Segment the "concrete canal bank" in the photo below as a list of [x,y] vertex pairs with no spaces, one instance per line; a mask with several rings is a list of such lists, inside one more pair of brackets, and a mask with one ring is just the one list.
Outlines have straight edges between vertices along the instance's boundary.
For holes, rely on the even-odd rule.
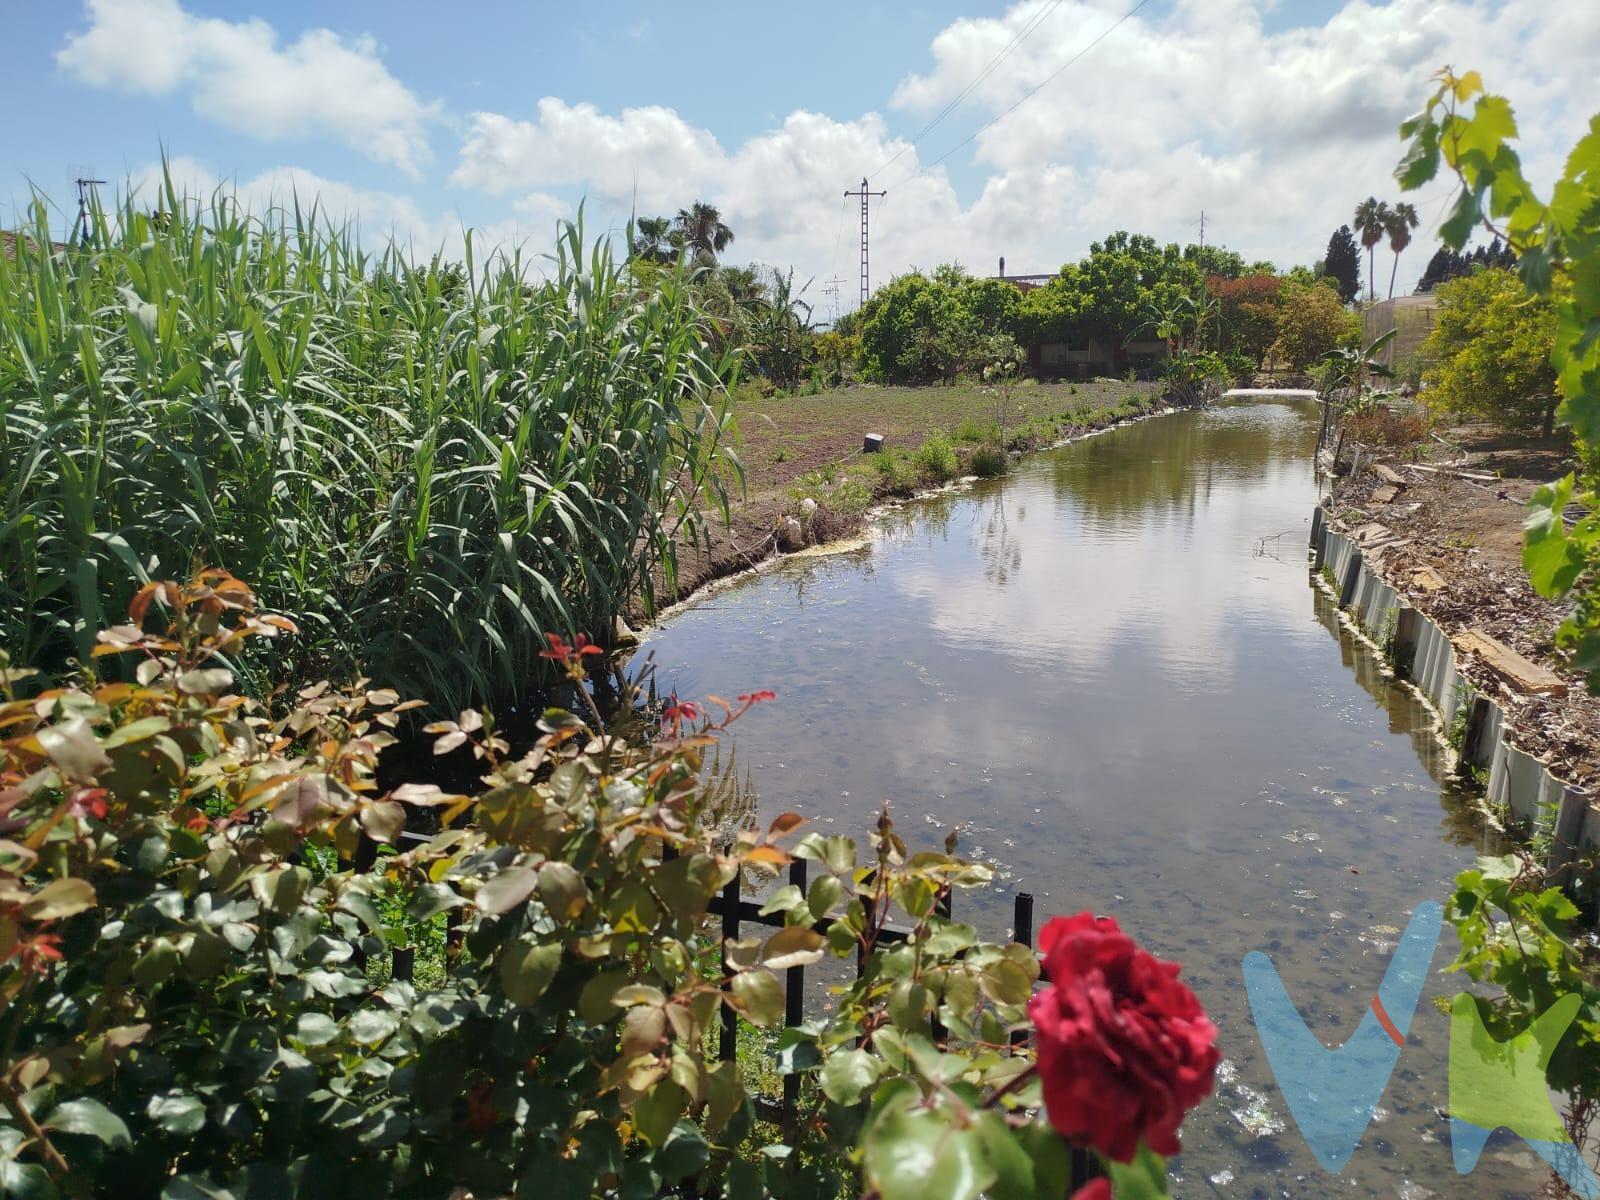
[[1593,856],[1600,847],[1600,807],[1588,791],[1559,779],[1546,763],[1516,746],[1516,732],[1484,680],[1474,683],[1463,672],[1459,649],[1437,624],[1411,604],[1384,571],[1384,550],[1397,540],[1380,525],[1347,530],[1320,505],[1314,511],[1310,541],[1313,570],[1320,573],[1354,623],[1379,646],[1398,674],[1416,687],[1436,709],[1460,759],[1485,781],[1485,797],[1492,810],[1523,830],[1549,833],[1534,844],[1547,847],[1545,865],[1553,881],[1571,883],[1576,861]]

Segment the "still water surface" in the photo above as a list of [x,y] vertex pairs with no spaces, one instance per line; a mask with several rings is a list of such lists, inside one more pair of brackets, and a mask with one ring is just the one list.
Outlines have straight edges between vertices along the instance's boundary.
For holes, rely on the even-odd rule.
[[1269,952],[1311,1027],[1328,1043],[1341,1043],[1361,1018],[1415,903],[1446,897],[1452,876],[1489,846],[1447,776],[1427,709],[1385,677],[1309,579],[1304,550],[1319,489],[1314,472],[1315,408],[1301,404],[1245,402],[1160,417],[1025,459],[1011,477],[909,505],[879,521],[867,549],[831,557],[785,561],[684,607],[648,638],[662,686],[688,696],[775,687],[779,700],[735,727],[738,768],[750,772],[763,814],[797,810],[826,831],[863,836],[886,799],[909,843],[936,848],[952,823],[961,826],[963,850],[997,867],[996,887],[957,905],[990,936],[1006,935],[1014,891],[1034,892],[1040,917],[1088,908],[1110,914],[1155,953],[1178,960],[1217,1024],[1225,1060],[1215,1097],[1189,1117],[1175,1174],[1179,1196],[1506,1196],[1535,1194],[1543,1177],[1532,1154],[1507,1133],[1496,1134],[1473,1176],[1454,1174],[1445,1119],[1447,1023],[1431,1000],[1459,989],[1448,931],[1396,1073],[1353,1160],[1337,1178],[1318,1168],[1278,1094],[1249,1016],[1239,964],[1252,948]]

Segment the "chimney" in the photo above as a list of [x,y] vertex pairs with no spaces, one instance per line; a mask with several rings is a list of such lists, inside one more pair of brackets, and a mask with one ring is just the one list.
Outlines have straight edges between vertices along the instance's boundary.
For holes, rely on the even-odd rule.
[[1003,255],[999,257],[999,278],[1004,279],[1005,277],[1005,259]]

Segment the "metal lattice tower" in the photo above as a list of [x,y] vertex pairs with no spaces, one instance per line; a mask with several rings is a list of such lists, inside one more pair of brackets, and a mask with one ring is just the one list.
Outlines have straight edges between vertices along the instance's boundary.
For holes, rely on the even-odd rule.
[[875,196],[881,198],[886,195],[886,191],[873,192],[869,190],[867,177],[863,177],[859,190],[848,190],[843,193],[845,197],[859,196],[861,203],[860,285],[860,303],[863,307],[867,301],[869,293],[869,199]]

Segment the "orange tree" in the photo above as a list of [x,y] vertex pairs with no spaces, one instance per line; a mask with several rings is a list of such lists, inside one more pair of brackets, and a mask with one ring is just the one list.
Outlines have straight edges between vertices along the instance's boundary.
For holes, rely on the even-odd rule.
[[[472,796],[415,783],[381,791],[375,766],[416,703],[360,681],[261,702],[236,694],[230,663],[249,640],[294,635],[292,622],[258,612],[250,588],[222,571],[139,590],[127,623],[98,634],[96,663],[123,669],[49,685],[0,659],[0,1188],[15,1196],[449,1196],[657,1196],[667,1189],[736,1197],[874,1195],[890,1200],[1062,1197],[1070,1140],[1096,1149],[1121,1196],[1161,1196],[1183,1113],[1211,1089],[1215,1031],[1186,986],[1107,920],[1084,915],[1045,924],[1043,962],[1027,947],[990,943],[940,911],[952,889],[985,885],[990,871],[944,851],[911,853],[885,815],[868,844],[803,831],[800,817],[783,813],[766,829],[719,832],[702,767],[719,734],[773,693],[670,704],[652,738],[622,739],[597,713],[545,712],[537,744],[516,758],[489,715],[469,710],[426,727],[440,753],[470,747],[483,781]],[[796,1118],[782,1131],[758,1128],[739,1064],[707,1052],[724,1011],[763,1027],[783,1018],[781,971],[834,955],[864,965],[824,1017],[782,1034],[780,1069],[801,1078]],[[706,919],[711,899],[740,872],[772,874],[795,856],[815,864],[809,889],[777,888],[766,901],[784,924],[765,936],[719,942]],[[438,932],[443,966],[427,984],[391,978],[389,943],[402,928]],[[546,653],[582,694],[589,643],[550,635]],[[363,837],[392,848],[367,871],[353,865]],[[880,936],[891,917],[911,932],[895,945]],[[400,840],[408,822],[434,830],[424,841]]]

